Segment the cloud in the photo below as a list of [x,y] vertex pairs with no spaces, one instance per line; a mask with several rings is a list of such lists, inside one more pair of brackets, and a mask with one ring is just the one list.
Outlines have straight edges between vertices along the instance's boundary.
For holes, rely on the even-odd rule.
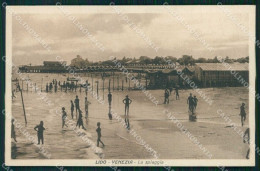
[[[188,10],[181,11],[180,14],[188,25],[200,35],[200,38],[204,40],[215,49],[214,53],[209,55],[209,51],[192,34],[181,22],[167,12],[143,13],[137,13],[129,12],[125,13],[131,23],[139,27],[140,34],[132,27],[119,15],[113,12],[111,13],[72,13],[71,15],[75,17],[78,22],[83,25],[97,42],[105,46],[105,50],[101,51],[90,38],[85,35],[70,19],[57,9],[56,14],[21,14],[22,19],[32,28],[37,32],[42,39],[51,47],[50,53],[30,34],[13,18],[13,60],[19,64],[41,64],[45,60],[54,60],[57,55],[61,56],[70,63],[70,60],[79,55],[92,61],[106,60],[112,55],[122,59],[123,56],[130,57],[138,57],[143,55],[152,57],[159,56],[174,56],[179,57],[185,54],[189,54],[196,58],[201,57],[207,57],[212,58],[217,55],[221,54],[233,58],[237,58],[243,56],[248,56],[248,38],[222,11],[216,12],[205,9],[207,12],[205,16],[205,11],[193,13]],[[248,28],[248,14],[244,12],[240,14],[236,13],[233,15],[238,15],[241,23]],[[147,38],[159,48],[158,52],[148,45]]]

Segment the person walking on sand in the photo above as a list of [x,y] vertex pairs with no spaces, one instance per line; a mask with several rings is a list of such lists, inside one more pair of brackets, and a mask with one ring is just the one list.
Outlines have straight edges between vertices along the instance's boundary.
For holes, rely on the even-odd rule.
[[43,126],[43,121],[40,121],[40,124],[34,127],[34,130],[37,131],[38,140],[38,144],[39,146],[41,140],[42,144],[44,144],[43,130],[44,132],[45,128]]
[[196,109],[198,101],[198,98],[197,100],[196,96],[193,97],[194,103],[194,109]]
[[103,142],[101,140],[101,133],[100,122],[97,122],[97,126],[98,128],[96,130],[98,136],[97,139],[97,147],[99,147],[99,142],[102,143],[103,147],[105,146]]
[[166,87],[164,94],[164,104],[169,104],[169,92],[167,88]]
[[74,111],[74,104],[72,100],[71,101],[71,116],[73,120],[74,116],[73,113]]
[[46,85],[46,92],[48,92],[48,82]]
[[128,115],[129,115],[129,107],[132,102],[131,98],[130,100],[127,94],[126,97],[123,101],[123,102],[125,105],[125,116]]
[[241,108],[240,106],[240,110],[241,122],[243,128],[244,122],[246,119],[245,105],[245,103],[242,103]]
[[194,100],[192,96],[192,93],[190,93],[190,95],[187,100],[187,104],[189,105],[189,109],[192,113],[193,115],[194,113]]
[[86,129],[83,124],[82,116],[82,112],[83,111],[79,110],[79,115],[78,120],[76,126],[77,127],[78,125],[79,129],[81,125],[83,127],[81,128],[85,130]]
[[79,105],[79,102],[78,95],[76,95],[76,99],[74,101],[76,109],[76,119],[77,117],[77,111],[78,113],[80,109]]
[[179,97],[178,86],[176,86],[175,91],[176,96],[176,100],[179,100]]
[[14,119],[12,119],[11,123],[12,121],[11,130],[11,138],[13,138],[15,142],[17,142],[16,137],[15,128],[14,123]]
[[62,127],[63,129],[64,125],[67,127],[68,127],[65,122],[66,118],[67,118],[67,114],[64,107],[62,107]]

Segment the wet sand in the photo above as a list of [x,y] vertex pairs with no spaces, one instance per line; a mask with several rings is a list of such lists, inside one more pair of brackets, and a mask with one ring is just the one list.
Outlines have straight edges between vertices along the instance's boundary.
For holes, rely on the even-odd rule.
[[[124,119],[124,106],[122,101],[127,93],[133,101],[130,107],[130,114],[129,118],[131,130],[135,130],[137,134],[159,154],[159,158],[164,159],[207,159],[207,156],[185,135],[176,126],[167,116],[163,111],[168,110],[174,112],[174,116],[181,121],[184,126],[213,154],[213,158],[220,159],[244,159],[247,151],[248,145],[244,144],[241,137],[232,129],[227,124],[216,112],[220,108],[229,116],[236,125],[240,126],[239,108],[242,102],[246,103],[246,111],[248,115],[248,91],[243,87],[231,88],[214,88],[202,89],[214,102],[211,107],[192,90],[179,90],[180,100],[175,100],[173,92],[170,98],[170,104],[163,105],[163,90],[150,90],[151,94],[160,102],[157,106],[153,103],[140,91],[112,91],[113,98],[112,103],[112,109]],[[47,97],[52,101],[54,105],[50,107],[33,91],[24,92],[24,99],[27,115],[28,123],[27,127],[28,132],[36,138],[36,132],[32,129],[43,119],[46,130],[44,134],[45,141],[44,148],[51,153],[51,158],[56,159],[91,159],[100,157],[70,128],[61,129],[61,117],[55,114],[55,109],[64,105],[70,120],[70,100],[74,100],[76,95],[79,95],[81,109],[84,110],[84,92],[67,92],[47,93]],[[154,157],[131,135],[129,130],[125,129],[117,120],[113,119],[112,121],[108,119],[107,90],[103,93],[102,86],[98,93],[105,101],[105,105],[101,105],[96,99],[89,94],[88,99],[91,103],[89,106],[89,119],[83,121],[87,129],[84,133],[95,143],[97,138],[96,127],[96,123],[101,121],[102,139],[106,146],[102,149],[104,154],[104,158],[111,159],[150,159]],[[19,159],[46,158],[37,151],[37,147],[31,143],[16,128],[17,139],[17,143],[12,145],[12,157]],[[189,122],[188,117],[188,108],[186,100],[190,92],[197,96],[199,100],[196,113],[198,117],[197,122]],[[24,123],[20,94],[17,93],[12,105],[12,113],[15,118],[22,123]],[[51,74],[43,79],[45,81],[57,77],[58,80],[67,78],[60,75]],[[38,84],[41,82],[41,77],[36,74],[30,74],[30,78]],[[248,125],[248,118],[246,124],[241,130],[245,130]]]

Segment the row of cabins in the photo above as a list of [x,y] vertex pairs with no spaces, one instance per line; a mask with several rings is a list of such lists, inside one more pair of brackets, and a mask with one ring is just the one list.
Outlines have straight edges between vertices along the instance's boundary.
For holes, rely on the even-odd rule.
[[147,75],[150,81],[149,84],[149,88],[152,89],[171,87],[176,87],[176,86],[184,88],[190,88],[189,84],[193,81],[198,87],[216,87],[233,86],[231,87],[238,86],[243,86],[242,83],[247,82],[248,84],[249,78],[249,74],[248,63],[241,63],[227,64],[227,65],[220,63],[196,63],[195,66],[178,66],[178,71],[175,69],[152,70],[148,70]]
[[[148,89],[154,89],[179,86],[180,87],[191,87],[188,85],[191,79],[198,87],[211,87],[234,86],[243,86],[237,78],[239,77],[248,83],[249,78],[249,74],[248,63],[234,63],[226,65],[219,63],[197,63],[193,66],[185,66],[179,65],[175,68],[172,68],[168,65],[158,65],[154,66],[154,65],[134,67],[126,66],[129,72],[140,73],[146,74],[145,78],[149,81]],[[47,73],[64,73],[69,72],[68,67],[66,63],[62,65],[60,62],[52,61],[45,61],[42,66],[23,66],[19,68],[21,72]],[[82,70],[76,70],[79,72],[121,72],[116,66],[91,66],[87,68]]]

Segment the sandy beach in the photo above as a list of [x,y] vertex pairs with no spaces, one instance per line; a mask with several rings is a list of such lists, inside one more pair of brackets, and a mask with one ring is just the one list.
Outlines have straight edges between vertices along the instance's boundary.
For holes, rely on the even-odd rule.
[[[91,159],[100,158],[90,146],[79,137],[85,135],[96,145],[97,135],[96,130],[97,126],[97,122],[101,122],[102,136],[102,140],[105,144],[105,148],[99,148],[105,159],[151,159],[154,157],[136,139],[130,132],[134,130],[151,148],[157,152],[160,159],[208,159],[204,152],[184,134],[180,130],[167,116],[163,111],[167,110],[172,113],[211,154],[213,159],[245,159],[246,153],[248,149],[248,145],[244,144],[242,139],[217,112],[220,108],[234,122],[237,127],[243,131],[248,127],[248,117],[244,127],[241,126],[239,112],[239,107],[243,101],[246,105],[246,111],[248,115],[248,92],[246,88],[240,87],[210,88],[202,89],[209,98],[213,100],[213,104],[210,107],[193,89],[179,90],[180,100],[175,100],[174,91],[171,95],[169,104],[163,104],[163,90],[148,90],[159,102],[157,106],[148,99],[142,91],[137,91],[119,90],[112,91],[113,98],[112,103],[112,110],[124,119],[124,105],[122,101],[127,94],[133,102],[130,106],[129,122],[130,124],[130,130],[124,128],[122,124],[115,119],[109,121],[108,114],[107,89],[103,90],[100,86],[99,91],[100,98],[104,99],[105,105],[100,104],[95,98],[88,94],[88,99],[90,102],[88,119],[84,119],[84,124],[87,130],[81,130],[82,134],[79,136],[70,128],[62,128],[62,121],[60,116],[54,113],[64,105],[70,120],[70,100],[74,100],[76,95],[79,95],[81,109],[84,110],[84,104],[85,92],[77,90],[76,92],[56,92],[44,93],[52,103],[54,105],[48,106],[34,90],[24,91],[23,95],[27,118],[28,123],[26,129],[31,135],[37,139],[36,131],[32,129],[42,120],[46,129],[44,133],[44,147],[51,155],[51,159]],[[39,152],[39,148],[28,140],[19,129],[16,129],[17,143],[12,142],[12,158],[17,159],[36,159],[47,158]],[[199,100],[196,112],[198,118],[196,122],[190,122],[188,118],[188,111],[187,98],[190,92],[196,95]],[[24,126],[24,119],[20,93],[18,91],[12,102],[12,116]],[[43,85],[55,78],[62,81],[67,77],[62,75],[50,74],[47,78],[42,74],[28,74],[31,80],[41,85],[42,76],[44,78]],[[109,84],[107,79],[105,85]]]

